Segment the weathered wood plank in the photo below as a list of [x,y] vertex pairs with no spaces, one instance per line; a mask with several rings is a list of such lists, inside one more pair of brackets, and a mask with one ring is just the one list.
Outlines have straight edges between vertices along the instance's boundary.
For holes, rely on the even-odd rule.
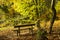
[[[22,24],[22,25],[17,25],[17,26],[14,26],[14,28],[19,28],[16,30],[17,31],[17,36],[20,36],[20,30],[22,29],[20,27],[32,26],[30,28],[27,28],[27,29],[29,29],[29,33],[31,29],[32,34],[33,34],[33,27],[35,24]],[[26,28],[25,29],[26,29]],[[24,29],[23,29],[24,30]],[[33,36],[33,35],[32,36]]]
[[20,25],[14,26],[14,28],[22,27],[29,26],[34,26],[36,24],[24,24]]

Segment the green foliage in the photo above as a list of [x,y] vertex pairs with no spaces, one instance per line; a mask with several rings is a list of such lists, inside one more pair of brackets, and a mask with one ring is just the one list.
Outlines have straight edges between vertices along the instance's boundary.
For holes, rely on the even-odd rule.
[[10,12],[8,11],[8,7],[3,5],[1,6],[0,7],[5,13],[6,13]]
[[[48,15],[50,16],[48,16],[48,19],[51,19],[52,15],[51,16],[50,14],[49,11],[51,4],[51,0],[4,0],[0,0],[0,11],[1,9],[0,14],[0,20],[5,20],[9,21],[10,19],[11,23],[12,21],[14,25],[22,24],[27,23],[35,23],[35,22],[37,19],[38,15],[42,17],[40,17],[41,20],[45,20],[46,18],[47,17],[44,16]],[[39,14],[36,13],[36,6],[38,8],[38,12]],[[58,5],[57,4],[56,9],[60,9],[57,7],[59,7],[59,3],[57,3]],[[36,5],[36,1],[37,1],[38,5]],[[49,14],[48,14],[46,13],[49,13]],[[46,15],[45,15],[43,14],[46,14]],[[43,17],[42,15],[43,15],[44,15]],[[49,3],[48,4],[48,2],[49,2]]]
[[60,10],[60,1],[58,1],[55,8],[56,8],[57,12]]
[[[0,0],[1,4],[0,2],[0,26],[3,27],[12,26],[21,24],[30,23],[36,23],[38,16],[40,19],[41,20],[47,20],[47,21],[51,19],[52,17],[52,12],[50,12],[51,10],[51,0]],[[37,32],[37,39],[43,35],[45,36],[46,35],[44,31],[43,29],[43,31],[39,30]],[[59,10],[60,10],[59,6],[60,8],[60,1],[58,4],[57,2],[56,9]],[[38,15],[37,13],[38,10]],[[37,11],[36,9],[37,7]],[[38,4],[38,5],[37,6],[37,4]]]

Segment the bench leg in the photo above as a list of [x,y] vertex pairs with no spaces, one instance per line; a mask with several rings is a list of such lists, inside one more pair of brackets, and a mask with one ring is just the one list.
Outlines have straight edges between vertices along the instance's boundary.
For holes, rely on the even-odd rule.
[[33,40],[33,29],[31,29],[31,33],[32,39],[30,40]]
[[33,35],[33,25],[31,30],[32,32],[32,37]]
[[17,32],[17,37],[18,35],[18,30]]
[[20,36],[20,28],[18,28],[18,36]]
[[17,36],[20,36],[20,32],[17,32]]
[[31,28],[29,28],[29,33],[32,33],[33,35],[33,27]]

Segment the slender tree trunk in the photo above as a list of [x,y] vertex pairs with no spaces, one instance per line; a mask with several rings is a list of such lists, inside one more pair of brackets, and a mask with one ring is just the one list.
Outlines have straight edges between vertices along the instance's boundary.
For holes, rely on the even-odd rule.
[[40,29],[40,17],[39,8],[37,7],[39,4],[39,0],[35,0],[36,2],[36,8],[37,20],[37,25],[39,31]]
[[[37,19],[36,25],[38,29],[39,33],[41,29],[40,24],[40,17],[39,8],[37,7],[39,4],[39,0],[35,0],[36,4],[35,2],[36,7],[36,11]],[[37,40],[40,40],[41,35],[38,33],[39,36],[37,36]]]
[[33,0],[34,3],[36,7],[36,10],[37,20],[36,24],[38,28],[39,31],[40,29],[40,16],[39,9],[38,4],[39,6],[39,0]]
[[52,31],[52,27],[56,18],[56,13],[55,4],[56,0],[53,0],[52,6],[53,16],[52,21],[51,19],[50,30],[49,32],[51,35]]

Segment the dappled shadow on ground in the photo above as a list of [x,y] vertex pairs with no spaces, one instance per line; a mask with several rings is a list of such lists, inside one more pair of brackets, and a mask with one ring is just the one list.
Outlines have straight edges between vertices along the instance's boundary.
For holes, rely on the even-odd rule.
[[52,28],[52,33],[51,34],[47,34],[47,36],[48,40],[60,40],[60,27],[58,25],[56,28],[56,26]]
[[10,36],[6,37],[8,36],[0,36],[0,40],[33,40],[31,39],[36,40],[35,35],[32,36],[34,37],[30,36],[24,36],[16,37],[18,36],[12,37],[8,37]]
[[32,36],[30,33],[21,34],[20,36],[17,36],[16,32],[13,31],[13,30],[7,29],[9,30],[0,30],[0,40],[33,40],[31,39],[36,40],[36,34],[35,32]]
[[[25,35],[20,35],[20,36],[17,36],[16,33],[11,30],[9,30],[7,31],[8,30],[0,31],[0,40],[36,40],[36,33],[34,33],[33,35],[25,34]],[[47,34],[47,38],[48,38],[48,40],[60,40],[60,31],[59,30],[60,30],[60,28],[57,28],[57,27],[53,28],[54,29],[51,35],[50,34]],[[6,32],[5,32],[6,31]]]

